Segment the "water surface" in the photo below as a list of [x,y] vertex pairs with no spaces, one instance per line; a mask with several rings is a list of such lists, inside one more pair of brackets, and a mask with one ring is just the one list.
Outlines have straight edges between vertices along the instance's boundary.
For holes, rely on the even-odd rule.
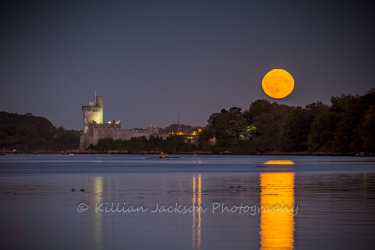
[[[0,249],[229,249],[374,249],[375,209],[375,162],[370,158],[351,157],[261,156],[204,156],[180,155],[170,159],[159,159],[154,155],[77,155],[71,156],[49,155],[7,155],[0,159],[0,217]],[[293,160],[293,165],[263,164],[270,160]]]

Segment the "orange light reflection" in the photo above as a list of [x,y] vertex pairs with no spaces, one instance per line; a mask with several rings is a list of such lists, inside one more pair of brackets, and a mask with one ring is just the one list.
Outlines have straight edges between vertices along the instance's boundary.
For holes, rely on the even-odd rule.
[[260,233],[261,239],[261,249],[294,249],[294,217],[292,209],[294,205],[294,173],[264,173],[260,175],[261,183],[261,217]]
[[[202,209],[198,209],[198,220],[197,237],[198,235],[197,243],[198,249],[200,249],[201,243],[201,210]],[[199,175],[198,186],[198,208],[201,208],[201,202],[202,204],[201,195],[201,189],[202,185],[201,180],[201,175]]]
[[281,165],[294,165],[294,162],[289,160],[270,160],[264,163],[265,164]]
[[[192,248],[195,248],[195,243],[196,239],[195,241],[196,231],[195,233],[196,223],[195,212],[192,213],[193,217],[192,232]],[[196,179],[197,178],[193,177],[193,195],[192,206],[195,207],[196,201],[195,193],[196,183]]]
[[[200,208],[202,203],[201,195],[202,181],[201,175],[199,175],[198,178],[198,189],[197,191],[196,189],[197,182],[196,184],[196,179],[197,178],[193,177],[193,197],[192,206],[198,208],[197,210],[195,209],[192,214],[193,218],[192,229],[192,248],[194,249],[196,245],[199,250],[201,246],[201,239],[202,233],[201,229],[202,217],[202,212]],[[198,198],[196,195],[196,191],[198,192]],[[197,217],[196,213],[198,213]]]

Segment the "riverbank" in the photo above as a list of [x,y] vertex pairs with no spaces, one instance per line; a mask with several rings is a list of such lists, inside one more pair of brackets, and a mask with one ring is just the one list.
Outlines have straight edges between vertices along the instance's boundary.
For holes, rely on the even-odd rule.
[[[343,153],[321,152],[310,152],[306,151],[302,152],[265,152],[241,154],[237,153],[233,153],[229,151],[225,151],[217,153],[213,153],[212,151],[194,151],[190,152],[172,152],[168,154],[196,155],[273,155],[278,156],[276,155],[283,156],[360,156],[355,153]],[[141,155],[158,155],[162,152],[155,151],[135,152],[130,152],[122,150],[97,151],[81,151],[69,150],[65,152],[78,155],[81,154],[118,154]],[[10,151],[5,151],[5,155],[10,154],[61,154],[61,151],[55,151],[44,150],[40,151],[31,152],[23,151],[16,151],[18,152]],[[362,156],[370,157],[375,155],[370,153]]]

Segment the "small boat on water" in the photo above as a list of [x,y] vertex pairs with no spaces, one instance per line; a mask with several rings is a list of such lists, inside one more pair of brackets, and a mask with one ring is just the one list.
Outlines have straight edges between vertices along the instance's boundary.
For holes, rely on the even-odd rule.
[[165,153],[162,152],[160,156],[160,158],[164,158],[162,159],[166,158],[169,158],[169,155]]

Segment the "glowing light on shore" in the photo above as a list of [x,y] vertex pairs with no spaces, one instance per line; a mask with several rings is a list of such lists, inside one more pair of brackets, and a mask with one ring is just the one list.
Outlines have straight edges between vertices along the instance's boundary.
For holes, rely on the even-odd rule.
[[281,165],[294,165],[294,162],[289,160],[270,160],[264,163],[263,164]]

